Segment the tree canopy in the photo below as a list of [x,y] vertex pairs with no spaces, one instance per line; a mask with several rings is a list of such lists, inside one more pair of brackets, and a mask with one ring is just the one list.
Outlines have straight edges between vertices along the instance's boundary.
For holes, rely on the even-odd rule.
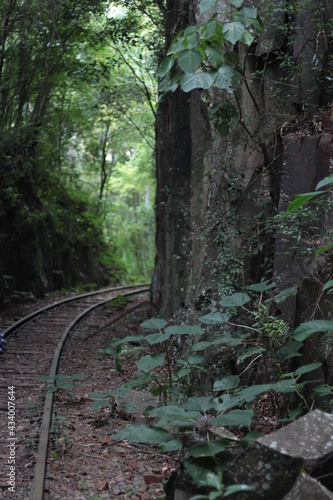
[[[161,11],[154,2],[97,2],[61,0],[32,1],[0,0],[3,21],[0,30],[0,122],[1,132],[0,211],[3,225],[10,234],[6,242],[8,249],[16,238],[23,240],[29,234],[40,232],[52,239],[53,261],[50,265],[53,269],[64,268],[64,253],[74,253],[73,260],[78,259],[78,246],[84,246],[118,278],[147,279],[151,276],[154,253],[153,239],[154,231],[153,209],[154,189],[154,118],[156,106],[156,55],[162,19]],[[140,239],[142,252],[149,258],[144,266],[132,242],[137,235]]]

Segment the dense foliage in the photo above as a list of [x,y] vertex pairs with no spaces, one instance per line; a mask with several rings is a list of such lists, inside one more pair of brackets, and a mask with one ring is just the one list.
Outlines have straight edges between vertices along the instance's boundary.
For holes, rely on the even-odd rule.
[[[52,240],[52,267],[66,272],[65,255],[72,254],[71,261],[82,261],[76,265],[85,272],[80,251],[106,266],[115,278],[147,279],[151,276],[154,253],[153,237],[154,233],[153,209],[154,187],[154,116],[156,102],[154,72],[157,28],[149,16],[150,12],[133,14],[133,6],[127,7],[126,2],[48,1],[19,2],[15,0],[1,0],[0,7],[2,14],[0,57],[0,125],[1,135],[0,208],[2,232],[9,232],[11,241],[5,241],[8,247],[18,238],[24,245],[24,239],[38,233]],[[132,241],[137,237],[141,240],[141,250],[147,258],[144,265]],[[2,259],[6,260],[6,252],[3,248]]]

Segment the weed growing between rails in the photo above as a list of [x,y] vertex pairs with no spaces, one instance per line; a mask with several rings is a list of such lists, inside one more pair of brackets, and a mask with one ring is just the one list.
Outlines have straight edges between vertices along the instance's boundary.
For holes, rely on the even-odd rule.
[[47,392],[53,392],[67,395],[73,402],[76,398],[76,396],[72,389],[81,383],[79,381],[86,379],[88,375],[82,374],[77,374],[69,375],[59,374],[53,376],[47,375],[40,377],[39,380],[48,384],[47,388]]
[[[106,404],[111,396],[118,396],[132,389],[146,388],[156,401],[144,411],[149,424],[131,425],[114,435],[114,439],[156,445],[165,453],[182,452],[184,466],[199,487],[205,487],[207,492],[195,498],[223,498],[236,491],[244,491],[249,488],[245,485],[224,486],[223,473],[230,460],[229,448],[236,445],[246,446],[258,437],[253,424],[257,399],[264,396],[274,398],[276,394],[294,394],[296,402],[292,411],[286,413],[283,422],[294,420],[299,415],[311,409],[319,397],[326,397],[327,405],[324,409],[330,411],[332,407],[333,387],[317,381],[310,402],[304,395],[304,387],[311,382],[303,380],[303,375],[321,367],[320,359],[290,371],[289,361],[297,356],[301,359],[301,349],[305,340],[318,331],[332,333],[333,321],[320,320],[303,323],[294,330],[290,330],[287,324],[269,312],[271,304],[277,304],[297,293],[297,287],[291,287],[271,297],[276,284],[265,281],[248,287],[245,293],[236,293],[222,297],[219,304],[220,310],[200,318],[201,325],[170,325],[163,319],[153,318],[143,323],[144,333],[111,340],[110,347],[100,352],[113,358],[116,370],[121,372],[124,359],[128,356],[138,356],[136,363],[138,370],[136,377],[108,393],[89,393],[95,399],[92,408],[98,408]],[[177,357],[175,347],[181,338],[192,337],[193,342],[190,354],[184,359]],[[213,366],[211,359],[232,356],[238,371],[227,372],[225,367]],[[260,371],[263,375],[263,383],[251,385],[250,373],[254,376]],[[130,414],[133,410],[127,402],[123,409]],[[227,431],[228,426],[233,430],[233,435]]]

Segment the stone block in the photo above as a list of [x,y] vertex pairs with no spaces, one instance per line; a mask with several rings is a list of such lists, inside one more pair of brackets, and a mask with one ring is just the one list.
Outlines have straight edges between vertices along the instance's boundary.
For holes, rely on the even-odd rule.
[[326,489],[323,485],[313,478],[306,474],[301,473],[298,477],[293,487],[288,494],[283,497],[283,500],[303,500],[333,500],[333,493]]

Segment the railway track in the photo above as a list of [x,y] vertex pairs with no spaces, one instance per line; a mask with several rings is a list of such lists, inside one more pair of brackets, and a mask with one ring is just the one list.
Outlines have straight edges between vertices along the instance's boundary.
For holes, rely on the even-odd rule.
[[[0,407],[1,421],[0,426],[1,458],[3,466],[0,473],[0,497],[17,498],[29,498],[33,500],[43,500],[45,480],[50,434],[56,389],[53,381],[54,392],[45,392],[45,384],[40,381],[40,377],[47,375],[52,379],[57,373],[68,344],[77,345],[77,352],[86,348],[94,333],[113,323],[138,306],[139,304],[126,306],[123,312],[110,315],[110,308],[102,308],[119,295],[126,297],[138,296],[141,300],[146,299],[149,290],[146,284],[141,286],[118,287],[76,296],[69,299],[61,300],[34,312],[7,327],[4,332],[8,347],[6,355],[0,359]],[[20,483],[25,485],[23,490],[17,491],[16,486],[17,479],[16,474],[17,463],[25,457],[26,442],[21,442],[21,430],[32,427],[32,439],[35,452],[34,457],[26,466],[25,477],[20,477]],[[42,414],[35,409],[40,408],[43,400]]]

